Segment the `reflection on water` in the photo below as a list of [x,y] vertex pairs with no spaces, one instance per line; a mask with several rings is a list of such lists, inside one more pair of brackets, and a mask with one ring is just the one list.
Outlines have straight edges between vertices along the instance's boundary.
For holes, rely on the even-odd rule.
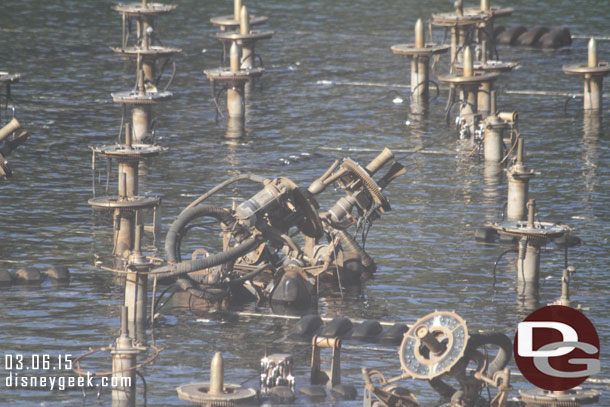
[[[389,45],[409,40],[415,19],[451,8],[446,0],[401,4],[385,0],[378,2],[290,2],[267,0],[253,3],[251,12],[268,15],[276,35],[256,49],[265,59],[267,72],[248,94],[245,129],[215,121],[215,108],[203,69],[216,67],[222,51],[208,18],[231,12],[228,2],[183,0],[173,14],[158,19],[165,45],[185,49],[177,61],[177,74],[171,88],[176,98],[155,111],[158,143],[170,150],[142,167],[141,192],[163,196],[163,236],[172,220],[193,199],[233,174],[249,172],[269,177],[286,176],[305,187],[336,159],[346,155],[365,163],[386,145],[409,170],[387,190],[393,208],[372,226],[366,247],[379,266],[374,278],[366,282],[361,293],[330,290],[321,297],[317,310],[323,315],[410,322],[436,309],[456,310],[474,330],[494,328],[512,336],[517,323],[529,310],[559,297],[564,253],[551,247],[542,256],[540,293],[522,292],[509,254],[499,265],[494,288],[493,262],[505,248],[474,243],[473,232],[485,222],[496,219],[506,196],[505,174],[468,156],[473,146],[456,141],[455,129],[444,122],[445,93],[431,102],[427,116],[409,117],[407,104],[394,104],[388,88],[318,84],[334,80],[409,84],[409,66],[391,54]],[[109,92],[133,87],[134,70],[107,49],[120,43],[120,18],[110,7],[114,0],[87,2],[68,0],[62,2],[5,0],[0,18],[4,70],[22,73],[24,79],[13,87],[17,117],[33,138],[11,155],[15,177],[0,184],[0,265],[13,271],[25,265],[41,271],[56,263],[69,265],[74,277],[70,287],[12,288],[0,291],[0,343],[5,353],[83,353],[90,347],[106,346],[116,337],[123,294],[111,275],[92,266],[94,257],[112,253],[112,214],[91,211],[86,201],[91,197],[91,156],[87,146],[113,143],[121,121],[121,108],[111,103]],[[522,68],[505,76],[497,98],[502,111],[519,111],[528,165],[542,172],[530,184],[530,193],[542,206],[541,218],[574,226],[584,245],[570,250],[570,265],[577,267],[572,282],[573,299],[587,308],[586,315],[595,323],[601,338],[602,379],[609,379],[610,321],[607,314],[609,270],[610,141],[602,120],[589,120],[574,103],[565,114],[561,98],[503,94],[502,89],[581,91],[582,83],[560,73],[563,64],[586,59],[586,41],[576,40],[569,53],[500,48],[501,59],[522,61]],[[175,311],[161,317],[147,340],[165,348],[158,360],[143,370],[148,385],[148,406],[189,405],[176,398],[175,387],[188,382],[207,379],[209,361],[216,350],[225,352],[226,381],[256,386],[260,358],[267,352],[293,352],[298,386],[308,383],[310,344],[285,341],[292,321],[207,315],[208,323],[197,322],[195,313]],[[582,0],[547,6],[520,0],[510,3],[516,10],[509,23],[548,25],[569,24],[575,34],[605,34],[609,5],[588,6]],[[343,351],[343,380],[362,388],[361,366],[399,373],[396,351]],[[0,391],[0,406],[83,405],[79,392],[19,391]],[[258,187],[247,183],[233,186],[213,198],[214,204],[229,206],[254,194]],[[425,383],[407,383],[425,405],[433,405],[438,399]],[[285,165],[280,158],[305,152],[311,157]],[[600,61],[610,60],[610,43],[599,42]],[[337,199],[330,190],[319,198],[322,208]],[[107,370],[110,359],[98,358],[91,368]],[[238,309],[267,313],[268,307],[248,304]],[[163,237],[155,242],[158,255],[163,255]],[[527,387],[519,376],[513,382],[516,389]],[[84,405],[99,405],[91,392]],[[328,403],[354,407],[362,401]],[[102,405],[109,405],[109,393],[101,393]],[[441,59],[436,75],[448,65]],[[152,248],[151,234],[146,235],[146,246]],[[397,91],[407,101],[405,88]],[[608,404],[607,394],[599,404]]]

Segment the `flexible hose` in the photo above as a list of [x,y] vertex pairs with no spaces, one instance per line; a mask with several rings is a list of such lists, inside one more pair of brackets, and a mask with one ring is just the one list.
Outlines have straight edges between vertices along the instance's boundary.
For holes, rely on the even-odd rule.
[[373,273],[376,269],[376,265],[374,261],[362,248],[359,244],[347,231],[343,230],[338,230],[336,234],[344,250],[347,252],[357,253],[360,257],[362,264],[367,272]]
[[228,210],[223,208],[207,205],[198,205],[186,209],[175,219],[167,233],[165,243],[165,250],[168,262],[173,263],[181,262],[182,260],[179,250],[186,226],[195,219],[207,216],[216,219],[219,223],[230,224],[233,220],[233,218]]
[[196,287],[189,279],[185,278],[180,278],[175,282],[179,289],[186,291],[190,294],[203,299],[216,301],[220,300],[228,295],[228,291],[223,289],[215,288],[207,288],[201,289]]
[[511,340],[505,334],[497,332],[490,332],[492,333],[472,334],[469,339],[466,351],[465,353],[475,352],[477,348],[487,345],[498,346],[498,351],[494,359],[489,363],[485,372],[484,372],[486,376],[491,378],[498,371],[504,369],[509,362],[512,356],[512,350],[513,346]]
[[187,207],[183,212],[190,208],[195,206],[201,203],[214,194],[229,185],[242,180],[249,180],[253,182],[262,183],[264,182],[265,178],[252,174],[240,174],[240,175],[230,178],[213,188],[192,202]]
[[220,265],[234,260],[246,254],[256,248],[260,243],[260,239],[256,237],[252,237],[229,249],[220,253],[213,254],[207,257],[200,259],[182,261],[176,264],[172,264],[153,269],[153,273],[157,273],[159,279],[174,277]]

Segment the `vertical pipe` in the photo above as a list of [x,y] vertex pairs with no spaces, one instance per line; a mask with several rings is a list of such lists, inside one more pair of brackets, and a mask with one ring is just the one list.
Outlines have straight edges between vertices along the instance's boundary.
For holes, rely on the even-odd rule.
[[[584,110],[602,110],[602,104],[603,82],[603,76],[587,74],[589,75],[585,75],[584,90]],[[594,68],[599,66],[596,39],[590,38],[588,45],[588,68]]]
[[481,11],[489,11],[490,9],[490,4],[489,0],[481,0]]
[[422,20],[420,18],[416,20],[415,29],[415,48],[425,48],[425,32]]
[[212,360],[211,365],[210,384],[209,393],[215,395],[224,394],[224,364],[221,352],[216,352]]
[[[255,43],[254,41],[242,40],[241,61],[241,69],[252,69],[254,66],[254,51]],[[250,34],[250,29],[249,14],[246,6],[242,6],[240,13],[240,33],[243,35]]]
[[491,94],[493,86],[493,81],[485,81],[480,84],[477,98],[478,106],[478,112],[484,115],[488,115],[492,113],[491,106],[492,105],[491,100]]
[[[540,248],[528,241],[524,244],[520,243],[519,250],[519,255],[517,271],[518,271],[518,281],[522,281],[537,287],[539,282],[540,258]],[[525,237],[521,240],[527,240]]]
[[458,26],[454,26],[452,27],[451,28],[451,50],[450,69],[450,73],[453,73],[455,69],[454,65],[457,60],[456,58],[458,46],[457,27]]
[[114,349],[111,351],[112,357],[112,380],[113,384],[112,389],[112,407],[130,407],[135,406],[136,382],[135,371],[134,367],[136,363],[136,352],[133,351],[133,343],[129,336],[127,328],[127,319],[128,309],[122,306],[121,313],[121,335],[117,338]]
[[129,322],[137,322],[146,321],[147,313],[147,287],[148,279],[146,274],[143,274],[136,271],[131,271],[126,273],[125,296],[124,304],[128,307],[129,312],[128,319]]
[[242,6],[242,0],[234,0],[234,17],[235,21],[240,21],[240,14]]
[[507,215],[507,220],[512,221],[521,221],[526,219],[525,203],[528,198],[528,185],[529,179],[525,178],[525,179],[518,177],[519,174],[509,170],[507,173],[508,183]]
[[[457,29],[457,49],[464,49],[466,45],[466,36],[467,28],[464,26],[458,26]],[[457,53],[457,61],[459,62],[463,62],[463,57],[464,59],[463,53]]]
[[136,143],[142,143],[148,138],[151,109],[150,105],[134,105],[132,109],[132,118],[133,138]]
[[468,46],[464,48],[463,60],[463,76],[466,77],[471,77],[474,75],[473,70],[474,72],[473,66],[474,64],[472,52],[470,46]]
[[[245,109],[243,97],[244,93],[244,81],[236,81],[229,85],[227,92],[227,104],[228,116],[231,117],[244,118],[244,109]],[[236,72],[240,70],[239,62],[240,60],[240,56],[239,47],[236,42],[233,42],[230,50],[230,61],[231,71]]]
[[497,125],[497,122],[492,122],[487,124],[484,131],[484,157],[486,161],[500,162],[503,157],[502,140],[502,136],[503,130],[501,126]]
[[528,216],[527,228],[533,229],[534,227],[535,205],[535,200],[532,199],[527,202]]
[[588,43],[588,67],[593,68],[598,67],[598,55],[596,41],[594,38],[590,38],[589,42]]
[[133,225],[133,215],[124,211],[122,211],[119,216],[120,216],[119,228],[116,247],[115,254],[121,256],[127,258],[132,247]]
[[495,114],[497,112],[496,103],[496,91],[493,89],[491,89],[490,92],[490,112],[491,114]]

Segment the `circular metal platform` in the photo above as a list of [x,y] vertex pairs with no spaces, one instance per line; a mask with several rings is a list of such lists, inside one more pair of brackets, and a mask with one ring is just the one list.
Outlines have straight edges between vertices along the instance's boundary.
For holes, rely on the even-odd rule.
[[178,397],[182,400],[206,406],[230,406],[252,402],[257,396],[256,390],[249,388],[243,388],[236,384],[224,384],[223,393],[217,394],[209,394],[210,383],[191,383],[177,388]]
[[391,46],[391,50],[394,54],[399,55],[426,56],[441,54],[445,53],[450,49],[450,45],[446,45],[426,44],[425,47],[421,48],[416,47],[415,44],[398,44]]
[[174,10],[178,5],[168,5],[160,3],[147,3],[145,6],[140,3],[132,3],[130,4],[119,4],[113,7],[113,10],[118,11],[119,13],[131,16],[145,15],[150,16],[158,15],[168,13]]
[[92,206],[95,209],[119,209],[134,210],[157,207],[160,203],[161,199],[160,197],[139,196],[134,196],[122,198],[115,195],[113,196],[107,196],[92,198],[88,200],[88,204]]
[[20,81],[21,75],[19,74],[10,74],[7,72],[0,72],[0,84],[11,83],[16,83]]
[[242,34],[238,32],[220,32],[216,33],[217,40],[226,41],[239,41],[237,40],[246,41],[254,41],[266,39],[270,39],[274,35],[274,31],[264,31],[252,30],[247,34]]
[[[223,29],[235,29],[240,27],[240,21],[235,19],[233,15],[226,15],[224,16],[214,17],[209,20],[215,26],[219,26]],[[251,26],[255,26],[264,24],[268,21],[268,17],[264,16],[258,16],[251,14],[249,17],[249,21]]]
[[486,14],[492,17],[504,17],[512,15],[514,11],[514,8],[504,8],[492,7],[488,10],[484,10],[472,8],[464,9],[464,13],[481,13]]
[[141,159],[156,156],[163,152],[167,151],[167,148],[155,145],[143,144],[133,144],[130,146],[123,144],[116,144],[112,145],[104,145],[97,147],[90,147],[94,152],[100,154],[101,156],[113,158],[118,160],[125,159]]
[[[444,311],[437,311],[420,318],[405,334],[399,352],[401,367],[404,372],[417,379],[431,379],[439,376],[450,370],[462,357],[466,349],[469,337],[465,321],[454,312]],[[438,355],[435,355],[425,347],[417,334],[423,327],[445,346],[444,351]]]
[[139,55],[146,57],[168,57],[183,51],[181,49],[165,47],[161,46],[151,46],[147,49],[143,49],[136,47],[118,48],[120,47],[110,47],[114,52],[126,56],[131,56],[136,57]]
[[521,400],[526,403],[527,406],[542,406],[565,407],[578,407],[587,404],[597,403],[601,394],[598,390],[588,389],[573,389],[562,392],[554,392],[537,388],[530,388],[532,389],[520,390]]
[[120,92],[111,93],[114,102],[118,103],[139,104],[154,104],[166,101],[172,98],[173,94],[167,91],[151,92],[141,93],[137,91],[126,91]]
[[265,72],[265,68],[256,68],[245,70],[240,70],[236,72],[231,71],[229,67],[223,68],[225,67],[208,70],[205,70],[204,73],[208,78],[209,80],[220,81],[246,81],[252,78],[256,78],[261,76]]
[[465,9],[463,16],[459,16],[454,12],[434,14],[432,15],[431,24],[439,26],[464,26],[477,24],[484,21],[488,20],[491,16],[485,13],[480,12],[480,10],[477,12],[467,12]]
[[562,70],[567,74],[594,75],[606,75],[610,74],[610,63],[606,62],[600,62],[597,67],[589,67],[588,64],[578,64],[566,65],[562,66]]
[[491,226],[500,233],[510,235],[517,237],[527,237],[547,240],[559,237],[572,230],[573,229],[565,225],[548,222],[534,222],[533,227],[528,227],[528,221],[505,221],[498,223],[492,223]]
[[[473,65],[473,70],[476,72],[505,72],[510,71],[514,68],[520,64],[517,62],[506,62],[494,60],[490,60],[484,64],[479,61],[475,61]],[[455,64],[455,67],[459,70],[463,70],[463,64]]]
[[478,72],[475,71],[473,76],[464,76],[452,74],[438,77],[438,80],[441,82],[458,85],[477,85],[483,82],[488,82],[493,81],[500,77],[500,74],[496,72],[492,73],[488,73]]

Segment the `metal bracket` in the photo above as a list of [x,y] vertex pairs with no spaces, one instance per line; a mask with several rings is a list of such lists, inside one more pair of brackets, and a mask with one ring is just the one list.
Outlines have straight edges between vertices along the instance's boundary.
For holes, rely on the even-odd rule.
[[[333,338],[320,337],[315,335],[312,340],[311,380],[311,385],[325,384],[331,388],[341,383],[340,355],[342,342],[340,338],[337,337]],[[332,348],[332,354],[331,367],[330,371],[320,369],[320,353],[322,348]]]

